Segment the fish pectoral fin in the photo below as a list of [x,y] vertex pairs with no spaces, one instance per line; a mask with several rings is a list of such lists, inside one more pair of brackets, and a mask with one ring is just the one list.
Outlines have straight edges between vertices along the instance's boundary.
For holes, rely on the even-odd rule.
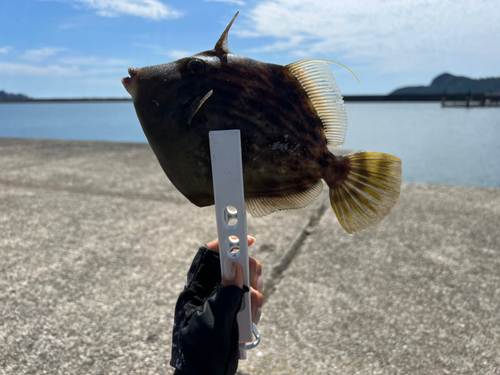
[[201,107],[209,97],[213,94],[213,89],[206,94],[203,98],[197,97],[189,107],[185,110],[186,114],[187,120],[188,125],[191,125],[192,120]]
[[399,202],[400,190],[402,178],[401,160],[394,156],[382,153],[368,152],[360,152],[347,155],[350,163],[350,171],[342,185],[338,188],[330,188],[330,197],[331,205],[342,227],[350,234],[356,233],[377,224],[389,214],[394,206]]
[[262,217],[277,211],[303,208],[315,201],[319,196],[323,189],[323,184],[321,180],[318,180],[311,185],[291,193],[277,196],[257,197],[245,198],[245,206],[247,211],[250,212],[253,217]]

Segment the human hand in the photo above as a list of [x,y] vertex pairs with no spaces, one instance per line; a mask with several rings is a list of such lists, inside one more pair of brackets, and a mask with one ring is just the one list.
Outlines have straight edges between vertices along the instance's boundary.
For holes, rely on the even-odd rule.
[[[209,374],[220,375],[232,375],[237,371],[239,356],[238,346],[239,336],[237,317],[245,291],[243,287],[243,272],[241,266],[235,262],[231,262],[225,267],[225,276],[221,279],[218,239],[200,248],[193,261],[187,276],[186,287],[180,295],[176,305],[174,322],[171,365],[176,368],[175,374],[205,375]],[[261,263],[252,258],[249,263],[251,286],[252,312],[254,322],[258,322],[263,301],[262,290],[263,286],[261,274],[262,270]],[[249,237],[248,242],[249,246],[254,242],[255,238]]]
[[[258,324],[261,314],[261,309],[264,301],[262,292],[263,292],[262,266],[259,261],[249,256],[250,281],[251,293],[252,319],[255,324]],[[243,289],[243,271],[240,264],[231,261],[232,267],[228,264],[229,267],[225,267],[227,274],[224,275],[221,282],[222,285],[235,285]],[[218,238],[207,243],[205,246],[210,249],[218,253],[219,251],[219,241]],[[248,236],[248,246],[251,246],[255,241],[255,237]]]

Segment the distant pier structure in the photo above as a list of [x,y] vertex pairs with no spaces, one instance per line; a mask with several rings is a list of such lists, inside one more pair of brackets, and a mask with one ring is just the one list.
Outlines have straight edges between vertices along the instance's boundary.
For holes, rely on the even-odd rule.
[[471,89],[467,88],[461,89],[454,88],[450,90],[444,90],[442,95],[441,102],[442,107],[500,107],[500,92],[492,93],[473,93]]

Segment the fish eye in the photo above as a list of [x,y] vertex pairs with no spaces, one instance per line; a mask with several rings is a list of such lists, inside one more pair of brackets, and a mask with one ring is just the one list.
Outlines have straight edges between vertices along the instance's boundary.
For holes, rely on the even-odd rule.
[[193,59],[195,60],[191,60],[188,64],[187,67],[190,74],[200,74],[204,72],[205,68],[205,66],[203,62],[199,60]]

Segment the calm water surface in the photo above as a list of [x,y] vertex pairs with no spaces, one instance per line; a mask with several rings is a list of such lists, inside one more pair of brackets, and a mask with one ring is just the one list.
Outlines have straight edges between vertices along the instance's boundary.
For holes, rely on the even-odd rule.
[[489,187],[500,187],[500,108],[441,108],[440,103],[352,103],[347,106],[350,123],[345,147],[350,148],[384,152],[400,157],[403,162],[403,180],[407,182]]
[[[345,148],[384,152],[399,156],[403,161],[403,178],[405,182],[443,184],[489,187],[500,187],[500,108],[441,108],[439,103],[348,103],[349,129]],[[136,116],[132,102],[100,102],[96,103],[0,103],[0,137],[16,137],[134,142],[147,142]]]
[[72,103],[0,103],[0,137],[42,138],[80,140],[118,141],[125,142],[147,142],[136,115],[132,102],[98,102],[94,103],[80,102]]

